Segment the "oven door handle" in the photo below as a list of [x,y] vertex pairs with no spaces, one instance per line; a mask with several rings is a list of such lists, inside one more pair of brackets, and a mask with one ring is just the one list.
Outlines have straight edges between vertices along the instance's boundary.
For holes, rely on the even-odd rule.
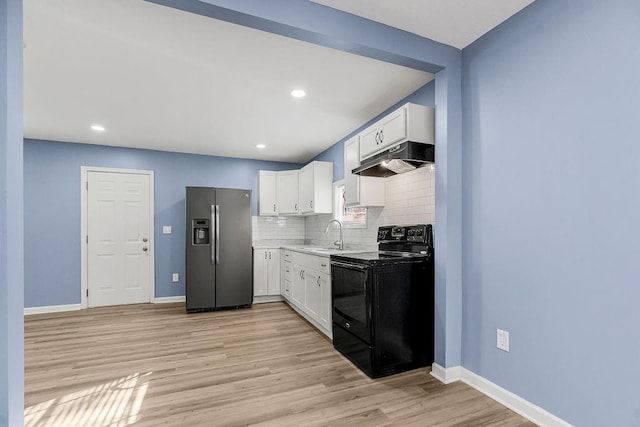
[[336,261],[331,261],[331,265],[334,266],[342,268],[353,269],[362,270],[360,271],[365,271],[370,268],[369,267],[365,265],[354,264],[350,264]]

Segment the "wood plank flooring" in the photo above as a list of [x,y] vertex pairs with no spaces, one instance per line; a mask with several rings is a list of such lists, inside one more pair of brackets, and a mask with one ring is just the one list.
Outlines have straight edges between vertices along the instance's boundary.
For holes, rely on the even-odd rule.
[[463,383],[443,385],[422,369],[377,380],[371,380],[332,348],[332,344],[284,303],[270,303],[239,310],[192,314],[186,315],[183,304],[153,304],[90,309],[77,312],[27,316],[25,320],[25,426],[154,426],[158,425],[223,426],[259,425],[263,426],[338,425],[389,426],[534,426],[529,422]]

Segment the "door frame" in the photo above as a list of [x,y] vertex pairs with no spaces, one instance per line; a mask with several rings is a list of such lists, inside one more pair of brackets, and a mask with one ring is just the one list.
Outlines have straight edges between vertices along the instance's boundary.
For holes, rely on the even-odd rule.
[[155,228],[154,219],[155,215],[154,192],[154,170],[148,170],[126,169],[101,167],[81,166],[81,184],[80,188],[81,198],[81,231],[80,236],[81,258],[81,308],[84,309],[88,308],[88,254],[86,237],[88,228],[88,199],[87,195],[88,172],[94,172],[120,173],[144,175],[149,176],[149,253],[149,287],[149,302],[155,302]]

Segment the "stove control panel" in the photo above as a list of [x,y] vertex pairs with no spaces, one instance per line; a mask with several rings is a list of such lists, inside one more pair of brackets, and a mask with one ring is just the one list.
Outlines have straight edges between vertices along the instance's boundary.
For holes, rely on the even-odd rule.
[[423,224],[421,225],[397,226],[391,226],[379,227],[377,238],[378,242],[401,242],[422,243],[426,243],[428,234],[428,228],[432,226]]

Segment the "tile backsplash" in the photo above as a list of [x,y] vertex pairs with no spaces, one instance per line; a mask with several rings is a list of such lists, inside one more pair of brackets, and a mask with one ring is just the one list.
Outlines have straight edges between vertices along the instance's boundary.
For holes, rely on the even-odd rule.
[[305,217],[281,217],[259,216],[252,216],[252,239],[254,243],[258,242],[265,243],[270,242],[277,246],[280,244],[303,244],[305,237]]
[[[435,223],[435,171],[433,167],[428,166],[385,179],[386,203],[384,207],[372,207],[367,210],[367,227],[357,229],[347,228],[343,229],[345,249],[354,248],[372,250],[377,248],[376,236],[378,227],[384,225],[393,225],[431,223]],[[263,243],[304,244],[331,247],[339,237],[338,227],[334,225],[326,235],[323,230],[333,217],[332,213],[307,217],[272,217],[256,216],[252,217],[253,241]]]

